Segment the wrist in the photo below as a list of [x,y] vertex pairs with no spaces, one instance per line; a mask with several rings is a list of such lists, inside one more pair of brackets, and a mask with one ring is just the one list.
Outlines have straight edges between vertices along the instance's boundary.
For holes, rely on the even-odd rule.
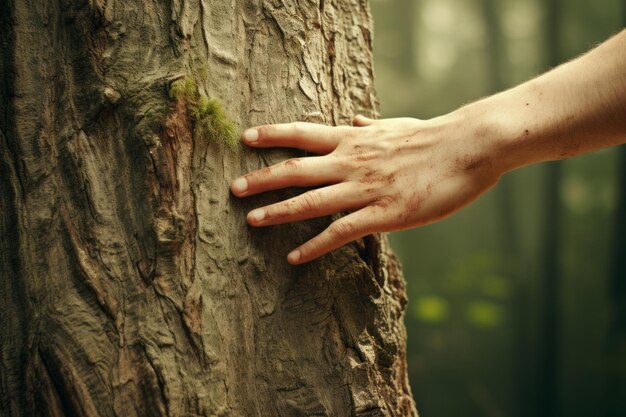
[[521,92],[513,89],[480,100],[464,106],[451,113],[455,119],[460,120],[459,129],[465,140],[471,141],[475,154],[489,163],[497,177],[520,167],[544,160],[550,159],[541,155],[540,139],[541,133],[534,121],[528,98]]
[[509,144],[507,128],[490,103],[484,99],[479,101],[466,105],[454,111],[443,117],[446,121],[452,136],[461,143],[460,151],[461,160],[469,162],[463,169],[472,170],[478,166],[487,168],[488,174],[497,178],[516,167],[514,162],[509,158],[507,149]]

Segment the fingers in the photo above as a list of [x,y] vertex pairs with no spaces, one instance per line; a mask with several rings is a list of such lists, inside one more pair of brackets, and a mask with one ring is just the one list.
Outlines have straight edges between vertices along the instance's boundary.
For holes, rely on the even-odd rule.
[[292,123],[268,125],[252,128],[245,131],[242,136],[243,140],[247,145],[260,148],[273,147],[289,147],[296,148],[318,154],[326,154],[332,152],[336,147],[343,135],[345,135],[350,127],[343,126],[335,127],[312,123],[300,122]]
[[232,192],[237,196],[241,197],[248,196],[271,190],[295,186],[314,186],[323,184],[327,184],[340,181],[342,178],[338,169],[332,163],[333,160],[326,157],[307,157],[305,158],[295,158],[284,161],[275,165],[258,170],[236,179],[232,182],[231,187]]
[[367,197],[354,192],[354,184],[345,182],[340,184],[330,186],[310,191],[285,201],[256,209],[250,212],[247,217],[248,222],[254,226],[266,226],[286,223],[324,216],[365,206],[368,202]]
[[354,117],[352,121],[352,125],[355,127],[364,127],[368,126],[374,122],[376,121],[373,119],[368,118],[362,115],[358,115]]
[[287,258],[288,262],[293,265],[296,265],[308,262],[359,238],[377,231],[382,231],[382,223],[380,219],[381,212],[371,205],[358,211],[341,218],[332,223],[328,228],[290,253]]

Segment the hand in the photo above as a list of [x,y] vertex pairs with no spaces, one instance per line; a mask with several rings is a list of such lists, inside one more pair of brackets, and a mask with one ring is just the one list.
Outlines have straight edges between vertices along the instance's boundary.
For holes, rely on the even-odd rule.
[[244,132],[243,139],[246,144],[256,148],[279,147],[293,147],[320,155],[311,157],[295,158],[248,174],[233,181],[230,189],[237,197],[245,197],[271,190],[295,186],[322,186],[285,201],[252,210],[246,217],[251,226],[269,226],[318,217],[346,211],[351,213],[333,222],[327,229],[290,253],[287,258],[290,264],[304,263],[371,233],[406,229],[427,224],[442,219],[470,202],[497,182],[500,173],[479,145],[480,137],[473,141],[472,132],[464,132],[464,126],[458,118],[450,116],[424,121],[409,118],[374,120],[358,115],[353,121],[353,126],[332,127],[302,122],[255,127]]

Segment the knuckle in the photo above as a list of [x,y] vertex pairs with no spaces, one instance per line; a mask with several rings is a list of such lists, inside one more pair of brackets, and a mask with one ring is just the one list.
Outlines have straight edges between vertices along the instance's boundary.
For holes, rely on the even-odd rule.
[[384,195],[379,197],[378,197],[372,205],[372,206],[377,207],[379,207],[383,209],[387,209],[390,206],[394,205],[400,197],[396,195]]
[[301,167],[302,163],[302,159],[300,158],[291,158],[281,163],[281,169],[284,171],[292,173],[296,171]]
[[363,133],[356,130],[359,128],[350,127],[347,126],[343,127],[337,127],[333,132],[335,138],[339,143],[345,145],[343,146],[351,145],[358,142],[358,135]]
[[307,192],[300,197],[299,202],[297,209],[300,212],[309,212],[317,210],[320,204],[321,199],[319,193],[320,192]]
[[281,202],[273,205],[267,206],[265,209],[265,220],[269,221],[272,220],[278,220],[289,216],[290,212],[290,208],[285,202]]
[[358,169],[359,167],[358,161],[352,155],[338,154],[335,157],[338,168],[342,171],[347,173],[352,172]]
[[348,237],[354,236],[357,230],[356,224],[352,221],[340,220],[342,219],[336,221],[330,226],[328,231],[331,237],[336,240],[344,239]]
[[293,133],[295,135],[303,133],[306,129],[306,123],[302,122],[293,122],[289,125],[291,125],[291,129]]
[[343,137],[350,141],[358,141],[358,140],[363,134],[364,131],[365,130],[350,126],[346,126],[341,130],[340,134],[341,133]]

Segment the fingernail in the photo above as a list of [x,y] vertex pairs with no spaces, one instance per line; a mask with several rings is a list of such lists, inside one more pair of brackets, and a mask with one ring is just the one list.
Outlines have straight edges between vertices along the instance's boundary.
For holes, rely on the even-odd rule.
[[232,184],[232,189],[237,192],[240,193],[245,192],[248,188],[248,183],[246,179],[242,177],[235,179]]
[[265,210],[263,209],[255,209],[249,213],[250,218],[257,222],[258,222],[264,219],[265,217]]
[[258,131],[254,129],[248,129],[243,133],[243,137],[246,142],[252,143],[257,141],[259,136]]
[[298,262],[300,260],[301,256],[301,255],[300,251],[296,249],[290,253],[288,255],[287,259],[290,264],[294,264]]

